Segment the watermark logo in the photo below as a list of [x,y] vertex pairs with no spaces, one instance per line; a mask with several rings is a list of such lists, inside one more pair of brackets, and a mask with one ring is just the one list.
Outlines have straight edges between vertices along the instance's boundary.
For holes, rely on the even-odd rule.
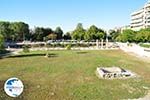
[[21,94],[23,91],[24,86],[23,85],[22,81],[17,78],[11,78],[7,80],[4,85],[4,90],[8,96],[9,95],[11,97],[18,97],[20,94],[21,96]]

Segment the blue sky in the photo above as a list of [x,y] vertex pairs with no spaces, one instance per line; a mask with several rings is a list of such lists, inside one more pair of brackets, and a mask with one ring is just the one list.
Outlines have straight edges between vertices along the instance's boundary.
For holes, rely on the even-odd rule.
[[77,23],[83,23],[83,26],[86,28],[93,24],[99,27],[107,30],[108,29],[121,26],[128,25],[130,22],[130,15],[132,12],[137,10],[141,8],[148,0],[0,0],[0,20],[9,21],[23,21],[29,24],[32,29],[35,25],[36,26],[50,27],[54,29],[58,26],[59,26],[64,29],[65,32],[73,30],[76,27]]

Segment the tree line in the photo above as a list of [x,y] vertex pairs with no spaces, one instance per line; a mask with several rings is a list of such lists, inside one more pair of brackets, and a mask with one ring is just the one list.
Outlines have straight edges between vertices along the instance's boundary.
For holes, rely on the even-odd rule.
[[58,27],[54,30],[52,30],[51,28],[37,27],[33,28],[35,29],[29,29],[29,25],[27,23],[21,22],[12,22],[0,21],[0,34],[3,36],[5,41],[10,42],[14,41],[15,42],[28,40],[26,41],[39,41],[56,40],[62,40],[60,39],[68,40],[72,40],[70,39],[77,40],[85,40],[87,41],[99,39],[103,39],[107,36],[106,35],[105,31],[99,28],[94,25],[93,25],[88,29],[84,29],[82,23],[79,23],[76,28],[76,29],[71,32],[67,32],[65,35],[63,31],[60,27]]
[[120,42],[131,42],[138,43],[142,42],[140,43],[150,42],[150,28],[145,28],[147,29],[142,29],[138,31],[134,31],[130,29],[123,30],[122,32],[120,31],[110,30],[109,35],[109,40]]
[[8,22],[2,21],[0,23],[0,34],[4,37],[5,41],[23,41],[23,39],[29,38],[29,28],[28,24],[27,24],[23,22],[10,22],[12,23]]
[[[0,35],[1,41],[6,41],[10,42],[15,41],[15,42],[27,40],[30,41],[38,41],[57,40],[62,40],[60,39],[69,40],[82,40],[89,41],[94,40],[94,41],[98,39],[99,40],[103,39],[104,40],[105,40],[107,35],[105,31],[103,29],[99,28],[94,25],[91,25],[88,29],[84,29],[82,23],[78,23],[76,27],[73,31],[65,33],[65,35],[61,27],[57,27],[54,31],[50,28],[38,27],[33,28],[35,29],[29,29],[29,25],[27,23],[21,22],[14,22],[0,21]],[[144,42],[150,42],[150,28],[145,28],[147,29],[142,29],[138,31],[135,31],[128,29],[121,31],[110,30],[109,33],[108,37],[110,41],[130,42],[137,42],[135,43]]]
[[88,41],[95,40],[99,39],[97,40],[105,39],[106,37],[106,32],[102,29],[99,28],[94,25],[90,26],[91,27],[87,29],[87,30],[83,28],[82,23],[79,23],[76,28],[72,33],[71,35],[72,39],[77,40],[83,40]]
[[53,37],[55,35],[56,36],[55,39],[61,39],[62,37],[63,32],[60,27],[57,27],[55,31],[54,31],[50,28],[36,27],[33,29],[29,29],[29,25],[27,23],[21,22],[12,22],[0,21],[0,34],[4,37],[5,41],[12,42],[10,41],[15,41],[15,42],[27,40],[30,41],[28,40],[33,41],[44,41],[44,38],[50,38],[52,37],[48,35],[51,34],[52,34]]

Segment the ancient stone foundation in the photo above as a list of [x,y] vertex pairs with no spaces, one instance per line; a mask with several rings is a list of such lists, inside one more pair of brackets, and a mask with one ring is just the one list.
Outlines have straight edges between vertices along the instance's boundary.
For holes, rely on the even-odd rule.
[[96,72],[98,76],[99,77],[105,79],[120,79],[127,78],[131,78],[136,76],[136,74],[128,70],[122,69],[124,68],[114,67],[106,67],[108,68],[104,67],[101,67],[97,68]]

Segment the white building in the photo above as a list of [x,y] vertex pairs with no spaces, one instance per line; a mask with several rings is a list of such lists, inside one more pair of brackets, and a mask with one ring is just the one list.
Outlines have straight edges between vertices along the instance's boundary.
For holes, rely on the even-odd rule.
[[131,29],[132,29],[136,31],[137,31],[143,28],[147,28],[150,27],[150,1],[148,1],[144,6],[144,7],[139,10],[132,13],[131,16],[131,25],[130,23]]

